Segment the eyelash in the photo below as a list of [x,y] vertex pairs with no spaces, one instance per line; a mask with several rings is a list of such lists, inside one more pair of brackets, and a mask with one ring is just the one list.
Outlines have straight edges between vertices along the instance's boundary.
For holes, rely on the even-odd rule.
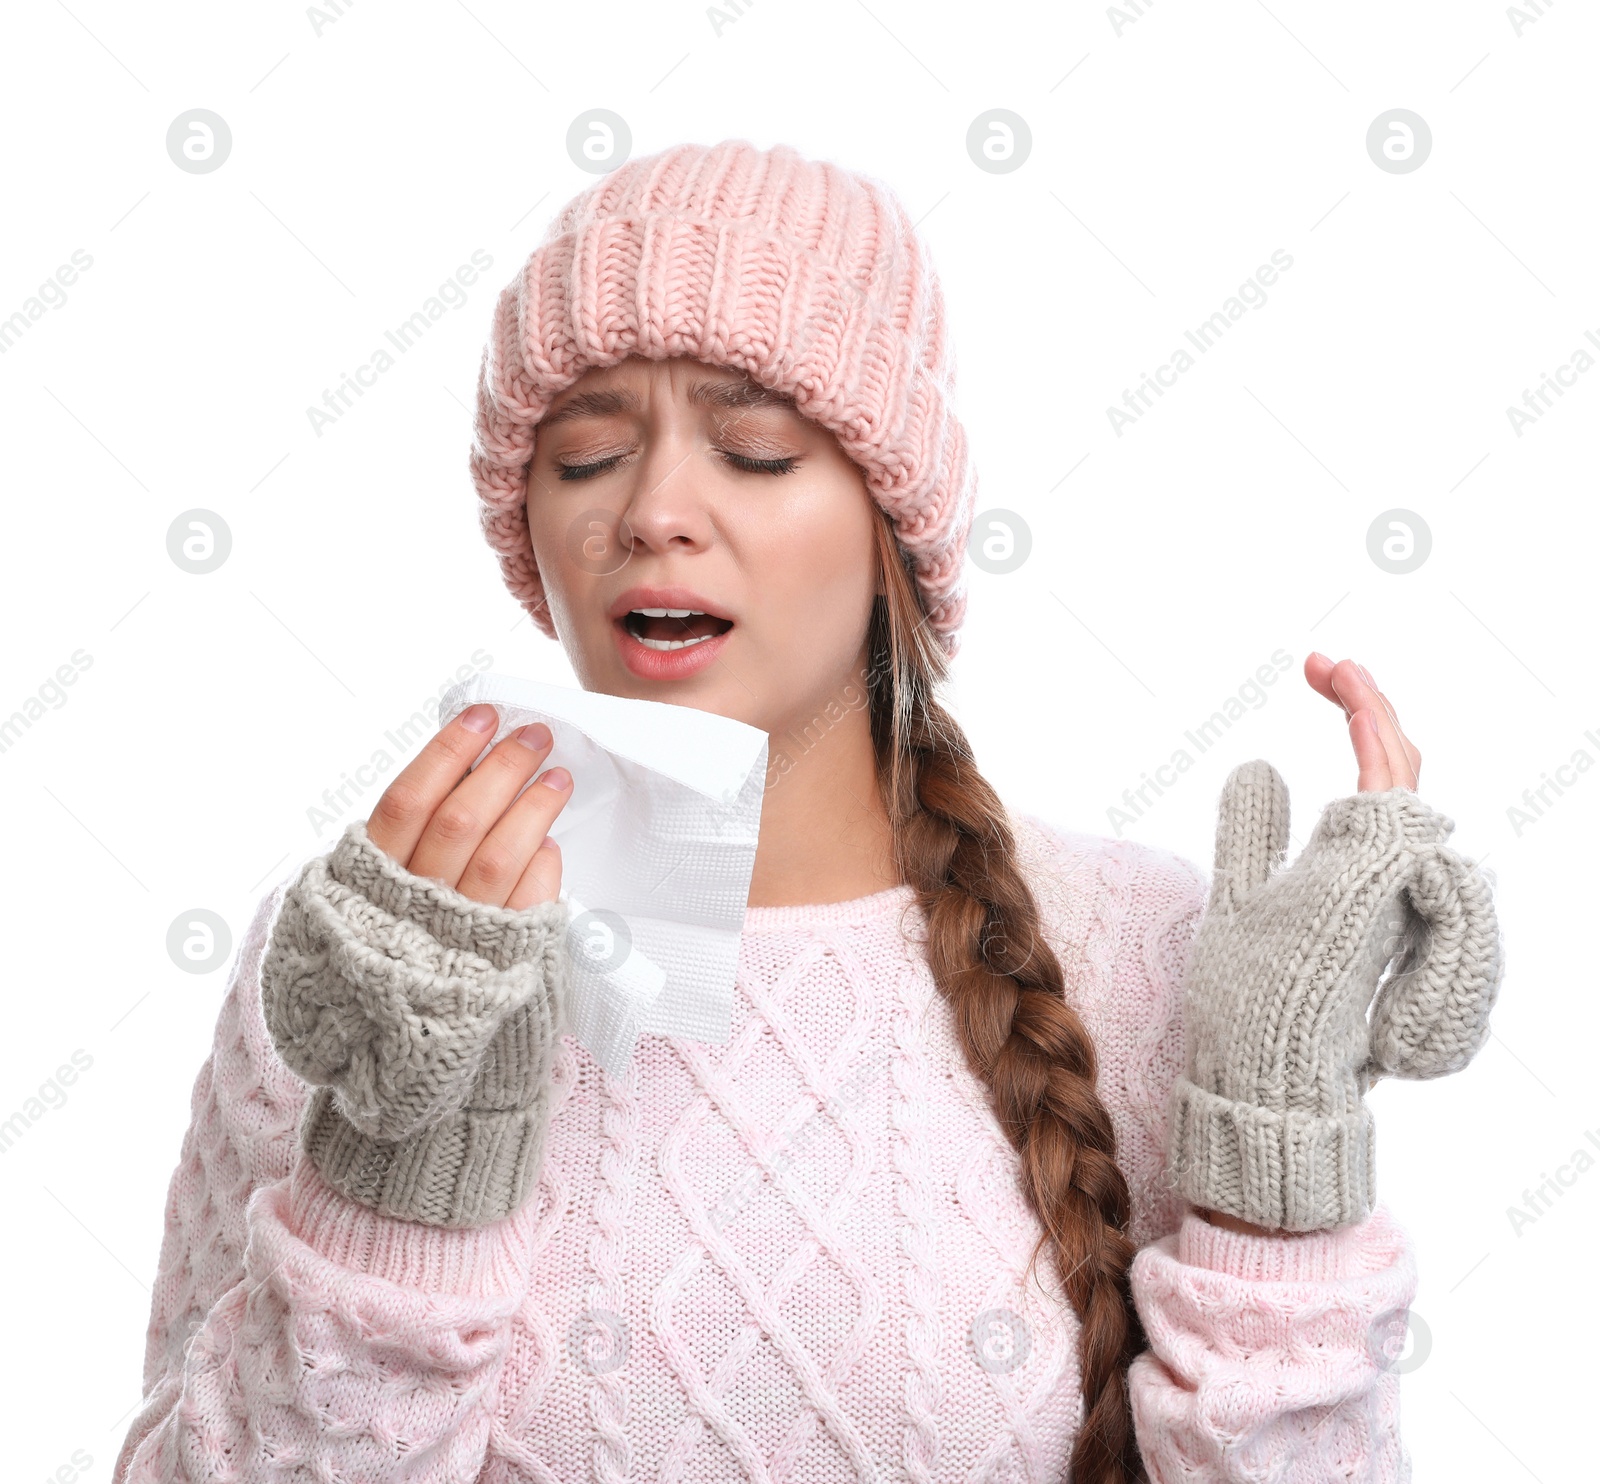
[[[725,458],[737,468],[745,472],[764,473],[776,476],[792,473],[799,462],[798,455],[770,460],[756,460],[724,450],[719,450]],[[624,456],[618,455],[595,463],[572,465],[560,465],[559,479],[564,480],[579,480],[593,477],[619,463]]]

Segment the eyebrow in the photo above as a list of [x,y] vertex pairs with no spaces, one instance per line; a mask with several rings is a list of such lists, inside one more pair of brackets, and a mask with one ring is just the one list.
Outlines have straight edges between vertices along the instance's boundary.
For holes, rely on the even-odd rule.
[[[706,380],[695,381],[689,388],[688,399],[692,405],[728,410],[742,410],[758,407],[770,407],[797,411],[793,397],[771,390],[751,381]],[[636,413],[640,404],[638,395],[627,387],[584,392],[573,396],[541,419],[538,426],[546,429],[563,422],[586,417],[604,417]]]

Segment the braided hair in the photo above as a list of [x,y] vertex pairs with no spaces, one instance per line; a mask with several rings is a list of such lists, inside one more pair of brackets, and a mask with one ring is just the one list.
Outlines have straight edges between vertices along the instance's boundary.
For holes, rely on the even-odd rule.
[[868,637],[869,710],[879,783],[892,825],[897,869],[914,890],[927,922],[926,957],[938,989],[950,1004],[966,1062],[987,1087],[1000,1125],[1020,1156],[1022,1186],[1043,1230],[1032,1259],[1050,1242],[1062,1287],[1079,1321],[1079,1361],[1084,1409],[1069,1468],[1073,1484],[1124,1484],[1143,1479],[1129,1405],[1127,1366],[1144,1342],[1127,1279],[1132,1256],[1129,1187],[1115,1159],[1114,1127],[1096,1089],[1096,1052],[1088,1031],[1067,998],[1062,964],[1041,935],[1038,906],[1018,864],[1014,837],[1004,805],[976,768],[967,736],[934,696],[949,662],[929,630],[912,577],[886,516],[874,524],[884,591],[875,601]]

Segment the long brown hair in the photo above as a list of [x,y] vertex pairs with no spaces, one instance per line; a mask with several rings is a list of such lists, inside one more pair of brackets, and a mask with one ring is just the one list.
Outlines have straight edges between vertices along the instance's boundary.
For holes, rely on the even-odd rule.
[[1068,998],[1061,963],[1041,934],[1038,906],[1018,863],[1014,836],[1003,804],[976,768],[967,737],[934,695],[949,664],[930,628],[886,515],[875,523],[878,558],[887,594],[876,599],[869,631],[869,706],[879,785],[892,824],[897,869],[915,890],[927,923],[926,957],[939,990],[950,1004],[967,1064],[988,1088],[997,1119],[1020,1156],[1022,1184],[1043,1230],[1032,1259],[1050,1242],[1063,1288],[1080,1323],[1079,1360],[1085,1415],[1074,1444],[1070,1470],[1072,1484],[1122,1484],[1143,1478],[1129,1410],[1127,1367],[1144,1341],[1128,1285],[1130,1195],[1116,1158],[1112,1122],[1096,1090],[1096,1048]]

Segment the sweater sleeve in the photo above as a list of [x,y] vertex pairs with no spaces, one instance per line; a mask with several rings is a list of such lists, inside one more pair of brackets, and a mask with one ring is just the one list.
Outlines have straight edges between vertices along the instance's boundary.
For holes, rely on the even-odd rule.
[[1416,1289],[1415,1265],[1408,1239],[1381,1204],[1364,1222],[1335,1231],[1259,1236],[1230,1232],[1189,1211],[1178,1231],[1140,1249],[1132,1271],[1133,1293],[1150,1345],[1129,1370],[1135,1430],[1145,1464],[1154,1484],[1244,1484],[1268,1479],[1294,1484],[1333,1480],[1384,1484],[1409,1478],[1409,1461],[1399,1434],[1399,1380],[1392,1367],[1404,1340],[1408,1309]]
[[143,1403],[118,1454],[113,1484],[201,1480],[258,1481],[313,1477],[346,1481],[473,1480],[484,1463],[496,1393],[531,1261],[536,1201],[488,1227],[444,1229],[384,1216],[332,1190],[298,1147],[297,1125],[309,1091],[278,1058],[263,1022],[259,967],[282,886],[259,906],[233,966],[211,1051],[193,1087],[190,1122],[167,1196],[164,1236],[147,1337]]
[[[1126,1099],[1127,1117],[1119,1132],[1119,1154],[1134,1193],[1136,1254],[1130,1282],[1149,1347],[1130,1367],[1131,1400],[1139,1448],[1153,1484],[1241,1484],[1404,1480],[1410,1471],[1398,1428],[1398,1378],[1392,1368],[1402,1346],[1417,1276],[1406,1236],[1381,1204],[1363,1223],[1334,1231],[1253,1236],[1214,1227],[1177,1196],[1165,1160],[1169,1093],[1184,1065],[1183,984],[1209,880],[1191,861],[1149,847],[1107,842],[1106,891],[1121,924],[1101,1034],[1112,1053],[1105,1093],[1113,1105]],[[1123,1024],[1135,1008],[1139,1025]]]

